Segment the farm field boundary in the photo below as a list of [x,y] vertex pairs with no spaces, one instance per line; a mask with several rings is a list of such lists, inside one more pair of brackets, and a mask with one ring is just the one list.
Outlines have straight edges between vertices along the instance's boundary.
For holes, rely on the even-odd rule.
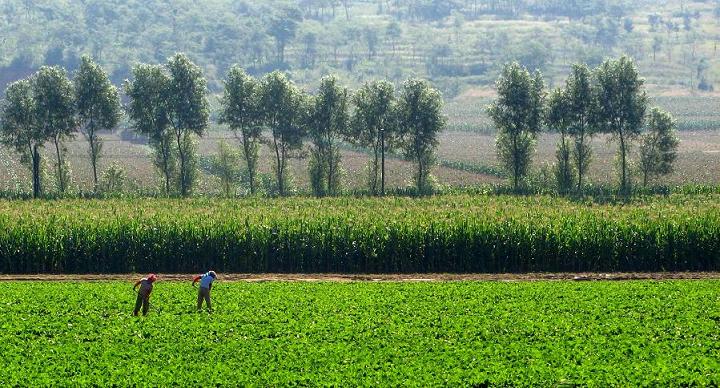
[[[220,280],[224,282],[445,282],[468,281],[618,281],[647,280],[707,280],[720,279],[720,272],[655,272],[651,273],[537,273],[515,274],[510,273],[500,274],[369,274],[362,275],[354,274],[220,274]],[[0,282],[25,281],[120,281],[124,280],[131,281],[136,280],[144,274],[37,274],[35,275],[0,275]],[[161,281],[183,282],[191,278],[195,274],[159,274]]]

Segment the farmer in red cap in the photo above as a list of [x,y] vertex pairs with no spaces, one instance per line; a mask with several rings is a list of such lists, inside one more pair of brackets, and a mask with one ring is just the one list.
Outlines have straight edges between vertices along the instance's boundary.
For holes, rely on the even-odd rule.
[[199,280],[200,285],[197,302],[197,309],[199,312],[202,308],[202,303],[204,299],[208,309],[208,311],[211,311],[210,291],[212,287],[213,281],[218,277],[214,271],[209,271],[202,275],[195,276],[193,279],[193,287]]
[[[157,279],[156,275],[151,273],[134,284],[133,291],[137,292],[137,297],[133,314],[135,316],[137,316],[142,305],[143,315],[147,315],[149,308],[149,302],[151,291],[152,293],[153,284]],[[141,287],[137,290],[138,286]]]

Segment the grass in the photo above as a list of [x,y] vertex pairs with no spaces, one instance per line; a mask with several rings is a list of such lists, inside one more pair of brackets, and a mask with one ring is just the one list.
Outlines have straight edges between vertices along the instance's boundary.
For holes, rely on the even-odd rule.
[[720,281],[691,281],[594,283],[552,282],[508,283],[222,283],[222,279],[213,291],[215,313],[194,313],[195,291],[188,283],[157,283],[148,317],[131,317],[134,300],[130,283],[18,282],[6,283],[0,337],[0,384],[30,382],[34,385],[255,385],[266,386],[313,385],[391,386],[482,385],[542,386],[579,384],[589,386],[659,386],[716,385],[720,383],[718,316]]

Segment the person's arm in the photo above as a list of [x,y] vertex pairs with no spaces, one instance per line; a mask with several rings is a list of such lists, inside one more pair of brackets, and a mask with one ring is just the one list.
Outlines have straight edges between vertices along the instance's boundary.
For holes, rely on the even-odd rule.
[[137,293],[137,287],[141,284],[142,280],[140,280],[135,283],[133,287],[133,291]]
[[195,276],[193,279],[192,285],[195,287],[196,283],[201,279],[201,276]]

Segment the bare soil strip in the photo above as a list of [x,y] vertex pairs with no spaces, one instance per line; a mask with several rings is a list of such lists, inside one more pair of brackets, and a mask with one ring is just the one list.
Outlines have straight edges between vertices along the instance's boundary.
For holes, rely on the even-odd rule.
[[[218,280],[234,282],[238,281],[255,282],[277,281],[282,282],[431,282],[454,281],[604,281],[659,280],[720,279],[720,272],[659,272],[655,273],[536,273],[514,274],[221,274]],[[126,281],[137,280],[145,274],[42,274],[20,275],[0,274],[0,281]],[[159,279],[165,281],[191,281],[194,274],[158,274]]]

